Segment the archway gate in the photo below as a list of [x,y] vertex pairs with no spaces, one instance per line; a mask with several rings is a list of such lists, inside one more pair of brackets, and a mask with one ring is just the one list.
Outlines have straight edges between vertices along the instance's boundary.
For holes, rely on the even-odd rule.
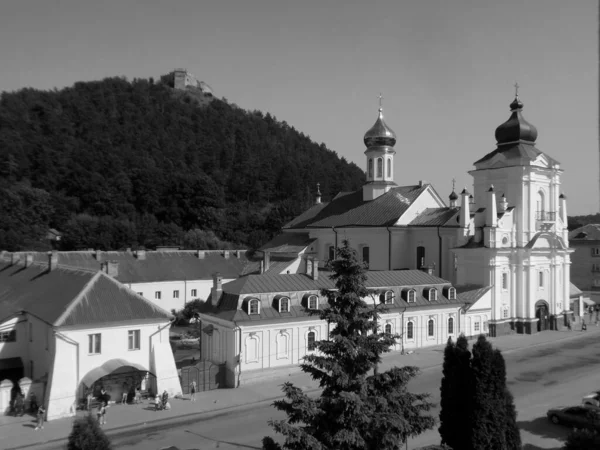
[[221,364],[219,365],[209,361],[201,361],[192,366],[186,366],[181,369],[181,384],[183,394],[189,394],[190,392],[192,381],[196,380],[197,391],[204,391],[217,389],[226,387],[226,377],[225,364]]

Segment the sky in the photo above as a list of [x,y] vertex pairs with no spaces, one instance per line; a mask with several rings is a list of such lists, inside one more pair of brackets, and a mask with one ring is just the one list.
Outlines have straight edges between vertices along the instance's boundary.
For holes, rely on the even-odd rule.
[[562,191],[568,196],[568,215],[599,213],[599,160],[598,1],[586,0],[349,0],[273,0],[119,1],[2,0],[0,7],[0,91],[12,91],[27,87],[42,89],[64,88],[78,81],[97,80],[107,77],[156,78],[182,66],[210,85],[217,97],[223,97],[245,109],[268,112],[365,169],[363,135],[375,122],[382,93],[385,121],[396,132],[395,180],[398,185],[416,184],[420,179],[432,183],[439,194],[447,199],[455,179],[457,189],[472,189],[473,162],[495,149],[494,129],[508,119],[516,81],[519,85],[519,95],[524,104],[524,117],[538,128],[537,148],[560,162],[564,170]]

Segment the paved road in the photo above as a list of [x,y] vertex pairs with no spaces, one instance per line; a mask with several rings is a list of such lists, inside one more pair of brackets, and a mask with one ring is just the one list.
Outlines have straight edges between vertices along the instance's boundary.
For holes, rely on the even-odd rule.
[[[600,389],[600,343],[595,335],[578,340],[511,352],[505,355],[507,365],[509,386],[515,398],[522,438],[526,450],[547,449],[560,449],[569,430],[549,423],[545,416],[546,410],[553,406],[574,404],[579,402],[584,394],[590,391]],[[205,450],[218,448],[222,450],[237,449],[260,449],[262,436],[273,435],[266,421],[285,417],[269,406],[265,405],[241,412],[235,412],[175,428],[151,430],[147,435],[139,435],[113,440],[114,448],[122,450],[146,450],[161,449],[175,446],[182,450],[194,449]],[[423,372],[411,387],[416,392],[431,392],[433,401],[439,404],[439,389],[441,377],[441,367]],[[409,441],[409,449],[440,442],[437,431],[431,431]],[[433,414],[437,417],[440,410],[436,408]],[[443,355],[440,350],[440,362]]]

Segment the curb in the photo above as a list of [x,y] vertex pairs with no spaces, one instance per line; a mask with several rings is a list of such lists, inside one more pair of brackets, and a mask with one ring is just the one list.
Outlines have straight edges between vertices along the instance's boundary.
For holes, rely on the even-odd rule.
[[[257,401],[253,401],[239,405],[234,405],[212,410],[196,412],[167,418],[161,418],[141,423],[117,427],[105,431],[106,435],[112,438],[122,438],[137,434],[142,430],[152,427],[156,431],[162,430],[176,424],[179,426],[188,424],[200,420],[218,417],[229,413],[233,411],[241,411],[266,404],[271,403],[276,400],[283,398],[282,394],[266,398]],[[552,345],[558,342],[571,340],[575,340],[598,333],[600,334],[600,329],[596,332],[588,333],[574,331],[563,337],[547,342],[541,342],[522,347],[505,350],[501,350],[503,354],[507,354],[538,347]],[[68,442],[68,437],[64,437],[47,441],[19,446],[6,448],[5,450],[10,450],[33,449],[43,446],[44,449],[57,448],[61,448]],[[420,368],[421,373],[427,371],[443,366],[443,362]],[[306,394],[310,395],[321,391],[321,387],[304,390]]]

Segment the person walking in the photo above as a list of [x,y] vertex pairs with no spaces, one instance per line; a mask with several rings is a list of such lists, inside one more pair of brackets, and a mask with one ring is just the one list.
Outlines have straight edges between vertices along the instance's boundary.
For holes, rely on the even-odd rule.
[[127,404],[128,394],[128,385],[124,381],[123,386],[122,400],[121,403],[123,404]]
[[87,391],[89,392],[88,393],[86,398],[87,402],[87,411],[91,412],[91,407],[93,399],[93,393],[91,389]]
[[168,394],[166,390],[165,390],[162,395],[162,408],[165,409],[166,409],[167,404],[168,400]]
[[36,431],[44,428],[45,410],[43,406],[39,406],[37,413],[37,425],[35,429]]
[[193,402],[195,402],[195,396],[197,388],[196,387],[196,382],[197,381],[193,380],[190,386],[190,400]]
[[103,402],[99,408],[97,415],[98,415],[98,418],[100,425],[104,425],[106,423],[106,419],[107,403],[105,402]]

